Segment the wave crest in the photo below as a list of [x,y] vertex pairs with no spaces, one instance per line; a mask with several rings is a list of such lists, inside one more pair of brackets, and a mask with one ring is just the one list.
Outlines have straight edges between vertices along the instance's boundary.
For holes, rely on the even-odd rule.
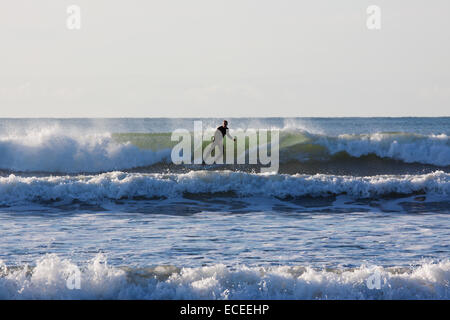
[[317,138],[317,143],[326,147],[331,154],[335,154],[339,152],[345,152],[354,157],[360,157],[365,155],[374,154],[382,158],[389,158],[399,160],[408,163],[417,163],[430,164],[438,166],[446,166],[450,165],[450,149],[449,138],[446,134],[425,136],[413,134],[399,133],[375,133],[377,134],[357,135],[341,135],[336,138],[324,137]]
[[[142,269],[120,268],[109,266],[104,256],[99,255],[83,267],[79,266],[67,259],[62,259],[55,255],[46,255],[39,259],[34,268],[26,267],[9,268],[0,261],[0,298],[5,299],[450,299],[450,261],[432,262],[424,262],[415,267],[405,268],[384,268],[380,266],[363,266],[354,269],[320,270],[309,267],[282,266],[272,267],[255,267],[239,266],[231,268],[219,264],[204,267],[179,269],[168,266]],[[66,282],[76,269],[81,270],[80,289],[69,289]],[[376,273],[380,276],[380,288],[370,290],[367,285],[367,279]]]
[[[177,142],[170,141],[170,133],[159,133],[85,134],[78,132],[67,132],[59,128],[49,128],[18,135],[13,134],[0,136],[0,169],[14,172],[91,173],[130,169],[170,163],[170,151]],[[288,129],[280,131],[280,159],[281,165],[293,160],[302,162],[309,161],[323,161],[334,162],[337,156],[341,163],[369,155],[401,161],[405,163],[416,163],[441,167],[450,166],[450,139],[446,134],[426,136],[408,133],[382,133],[351,135],[340,135],[335,137]],[[339,158],[340,153],[348,155],[349,159]],[[301,169],[301,164],[296,166]]]
[[124,169],[148,165],[163,161],[170,157],[170,150],[162,150],[156,151],[141,149],[130,143],[118,143],[108,134],[93,134],[85,135],[81,134],[67,133],[60,129],[52,128],[17,136],[11,135],[4,137],[0,137],[0,168],[12,171],[32,171],[60,173],[99,172]]
[[76,200],[84,202],[99,203],[109,200],[141,198],[153,198],[157,197],[170,198],[182,197],[184,193],[198,194],[203,193],[230,193],[234,196],[290,197],[307,196],[325,196],[345,194],[354,198],[370,198],[393,194],[399,194],[408,195],[420,192],[445,196],[450,194],[450,174],[439,171],[429,174],[396,176],[384,175],[368,177],[361,177],[326,175],[280,175],[254,174],[242,172],[220,171],[193,171],[183,174],[149,174],[113,172],[90,176],[34,177],[21,177],[13,175],[6,177],[0,177],[0,205],[11,205],[25,202],[54,201],[72,201]]

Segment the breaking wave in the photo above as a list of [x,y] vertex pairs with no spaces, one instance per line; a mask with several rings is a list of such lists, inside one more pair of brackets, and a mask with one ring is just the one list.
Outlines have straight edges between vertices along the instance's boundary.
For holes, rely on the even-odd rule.
[[[170,133],[162,133],[82,134],[78,132],[71,132],[56,128],[50,128],[18,134],[0,135],[0,169],[11,172],[96,173],[117,170],[125,170],[170,162],[170,151],[177,142],[170,141]],[[408,133],[383,133],[329,136],[285,129],[280,131],[280,163],[294,160],[302,162],[309,161],[346,161],[344,155],[350,158],[358,158],[371,155],[381,158],[396,160],[406,163],[417,163],[442,167],[450,166],[450,141],[448,136],[444,134],[428,136]]]
[[65,132],[59,129],[53,128],[25,134],[17,135],[0,136],[0,169],[12,171],[66,173],[95,172],[101,172],[149,165],[170,159],[170,150],[166,149],[158,150],[152,150],[142,149],[129,142],[117,143],[110,134],[94,134],[84,135]]
[[241,172],[223,171],[192,171],[184,174],[166,173],[151,174],[135,173],[112,172],[95,175],[32,177],[26,177],[11,175],[4,177],[0,177],[0,204],[7,206],[25,202],[58,201],[79,201],[93,203],[101,203],[108,200],[129,199],[173,198],[182,197],[185,193],[196,194],[203,194],[228,193],[232,196],[245,197],[249,196],[278,197],[284,198],[288,197],[309,196],[315,197],[345,194],[354,198],[374,198],[396,194],[409,195],[417,193],[433,194],[446,196],[450,194],[450,174],[439,171],[433,173],[420,175],[404,175],[400,176],[388,175],[361,177],[329,175],[319,174],[315,175],[257,174]]
[[374,154],[382,158],[389,158],[399,160],[408,163],[415,163],[430,164],[438,166],[450,166],[450,141],[448,136],[444,134],[426,136],[414,134],[400,133],[376,133],[374,134],[350,135],[340,135],[337,137],[318,137],[316,141],[319,145],[325,146],[330,154],[335,154],[340,152],[344,152],[354,157],[360,157],[365,155]]
[[[334,270],[295,266],[258,267],[237,266],[232,268],[221,264],[195,268],[178,268],[171,266],[161,266],[150,268],[134,268],[109,266],[104,256],[99,255],[82,267],[67,259],[62,259],[55,255],[45,255],[37,260],[34,267],[27,266],[9,267],[0,261],[0,299],[7,299],[450,299],[450,261],[430,262],[425,261],[413,267],[405,268],[386,268],[379,266],[362,266],[353,269],[341,268]],[[370,290],[366,281],[375,274],[379,277],[379,287]],[[68,286],[68,282],[74,284],[73,279],[79,269],[79,286]]]

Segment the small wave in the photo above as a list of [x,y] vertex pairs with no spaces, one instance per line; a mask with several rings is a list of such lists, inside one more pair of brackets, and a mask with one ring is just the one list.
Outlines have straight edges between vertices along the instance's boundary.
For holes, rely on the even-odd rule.
[[227,171],[192,171],[184,174],[152,174],[113,172],[95,175],[35,177],[24,177],[13,175],[6,177],[0,177],[0,204],[8,206],[25,202],[60,201],[79,201],[91,203],[101,203],[108,200],[142,198],[146,199],[159,197],[166,198],[173,198],[180,197],[187,193],[193,194],[208,193],[229,193],[233,196],[244,197],[251,196],[274,197],[287,197],[310,196],[315,197],[345,194],[354,198],[371,198],[394,194],[410,195],[418,192],[447,196],[450,192],[450,174],[439,171],[430,174],[397,176],[385,175],[366,177],[340,176],[319,174],[315,175],[257,174]]
[[[102,255],[97,256],[87,264],[80,266],[67,259],[62,259],[55,255],[45,255],[37,260],[35,267],[25,266],[10,268],[0,261],[0,299],[7,299],[450,299],[450,261],[430,262],[423,262],[414,267],[406,268],[386,268],[379,266],[367,266],[351,269],[342,268],[334,270],[316,269],[309,267],[288,266],[266,267],[256,267],[238,266],[231,268],[221,264],[195,268],[176,268],[168,266],[138,269],[113,267],[108,265],[106,258]],[[80,272],[79,290],[67,285],[69,277],[73,278],[78,269]],[[380,277],[379,288],[369,289],[366,281],[375,274]]]

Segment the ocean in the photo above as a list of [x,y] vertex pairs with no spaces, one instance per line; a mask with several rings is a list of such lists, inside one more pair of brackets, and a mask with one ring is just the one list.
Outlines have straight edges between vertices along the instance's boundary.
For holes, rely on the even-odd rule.
[[177,129],[194,130],[194,121],[202,120],[204,131],[216,129],[223,119],[126,119],[0,119],[0,299],[450,299],[450,139],[450,117],[438,118],[228,118],[231,136],[236,131],[279,130],[279,171],[262,173],[258,164],[220,165],[186,164],[176,165],[171,162],[171,150],[177,142],[171,141],[171,133]]

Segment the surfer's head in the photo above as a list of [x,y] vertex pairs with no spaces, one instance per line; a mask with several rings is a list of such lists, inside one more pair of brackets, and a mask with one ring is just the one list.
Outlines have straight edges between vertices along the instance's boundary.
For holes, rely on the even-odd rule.
[[228,123],[228,121],[226,120],[223,121],[223,126],[226,127],[227,127]]

